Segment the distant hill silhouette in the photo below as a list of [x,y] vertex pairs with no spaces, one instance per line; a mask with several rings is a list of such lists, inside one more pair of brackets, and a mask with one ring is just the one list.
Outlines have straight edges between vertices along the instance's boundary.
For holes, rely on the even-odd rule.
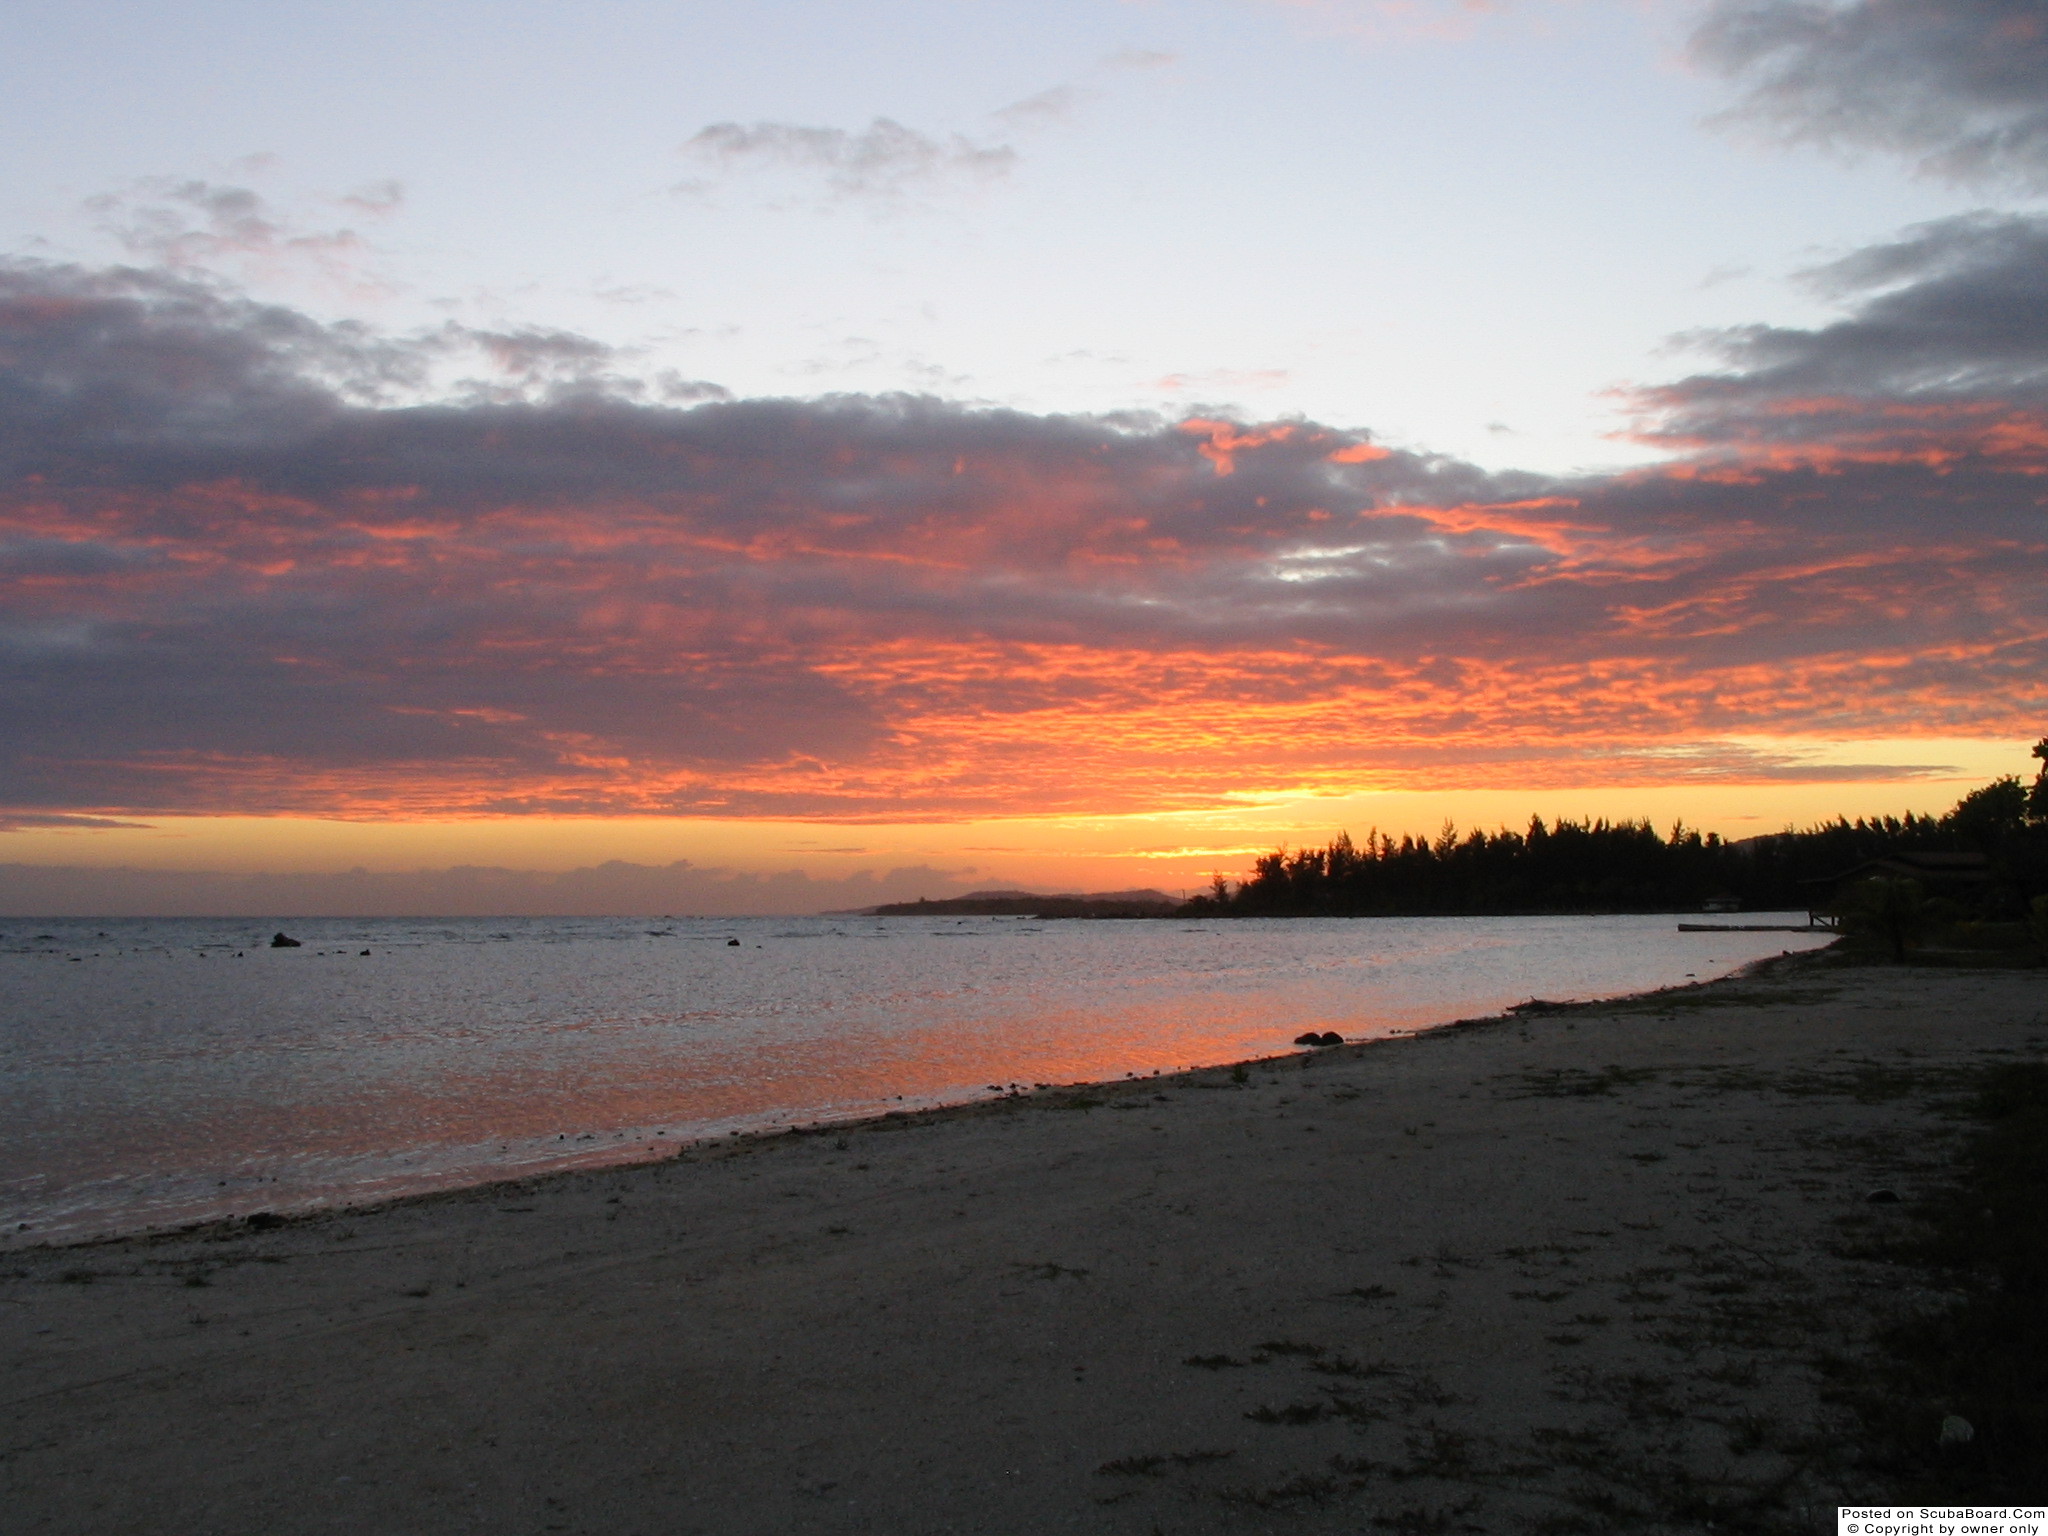
[[1153,888],[1113,892],[1041,894],[1017,890],[989,890],[973,892],[961,897],[886,904],[867,909],[862,915],[935,917],[946,916],[1018,916],[1044,918],[1145,918],[1169,915],[1182,905],[1178,900]]

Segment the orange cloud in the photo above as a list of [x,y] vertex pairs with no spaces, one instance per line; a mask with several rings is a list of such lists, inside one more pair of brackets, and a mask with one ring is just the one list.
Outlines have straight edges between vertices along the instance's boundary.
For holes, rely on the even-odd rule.
[[1189,418],[1178,425],[1181,431],[1207,439],[1198,446],[1198,451],[1214,465],[1217,476],[1227,476],[1236,472],[1235,456],[1241,452],[1285,442],[1294,435],[1295,429],[1289,425],[1276,426],[1262,431],[1245,429],[1241,424],[1201,418]]

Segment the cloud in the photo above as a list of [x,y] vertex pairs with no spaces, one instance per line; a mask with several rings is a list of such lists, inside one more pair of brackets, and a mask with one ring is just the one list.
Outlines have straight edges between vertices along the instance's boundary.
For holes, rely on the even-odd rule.
[[[863,131],[773,122],[712,124],[698,131],[681,147],[684,157],[709,171],[730,176],[776,170],[793,171],[822,185],[829,193],[842,198],[891,200],[913,189],[988,182],[1006,177],[1017,162],[1017,151],[1005,144],[976,142],[958,134],[933,136],[879,116]],[[683,183],[677,190],[702,190],[703,182]]]
[[[627,370],[634,353],[561,329],[529,326],[504,329],[474,328],[451,323],[414,341],[420,352],[446,361],[472,357],[488,370],[483,376],[466,375],[451,387],[457,398],[475,404],[563,401],[582,397],[635,398],[650,394],[650,384]],[[718,386],[700,381],[685,381],[670,373],[653,382],[653,392],[666,399],[714,398],[726,393]]]
[[340,198],[341,204],[365,216],[380,219],[393,215],[404,205],[406,195],[404,185],[397,180],[387,178],[365,184]]
[[0,832],[63,830],[106,830],[110,829],[149,830],[149,824],[101,817],[54,813],[18,812],[0,811]]
[[1853,306],[1843,319],[1815,329],[1752,326],[1699,334],[1691,339],[1729,366],[1645,394],[1644,403],[1661,416],[1649,435],[1681,444],[1861,444],[1875,455],[1954,450],[1972,439],[1985,451],[2001,433],[2018,453],[2034,449],[2010,437],[2048,407],[2048,217],[1978,213],[1931,222],[1805,274],[1810,287]]
[[1070,84],[1061,84],[1035,93],[996,111],[992,116],[1000,123],[1025,127],[1069,121],[1082,106],[1097,99],[1100,93],[1089,88]]
[[[86,200],[85,209],[98,228],[132,256],[173,271],[192,273],[226,270],[249,277],[304,271],[353,292],[383,293],[389,287],[367,270],[368,246],[352,229],[301,230],[252,189],[194,179],[144,178],[120,193],[102,194]],[[368,217],[386,218],[403,203],[401,184],[388,181],[369,185],[341,199],[342,205]]]
[[122,475],[146,473],[143,463],[160,454],[155,472],[175,480],[190,455],[217,455],[300,432],[354,403],[374,402],[425,382],[429,359],[422,349],[350,323],[322,324],[286,307],[256,303],[203,281],[172,273],[0,263],[0,329],[9,351],[0,366],[0,467],[26,474],[24,455],[44,465],[42,473],[92,475],[117,442]]
[[102,228],[131,253],[175,268],[195,266],[224,253],[248,254],[272,252],[287,237],[258,194],[247,188],[214,185],[201,180],[177,181],[154,179],[141,182],[125,194],[100,194],[86,203]]
[[[1156,50],[1126,49],[1104,57],[1087,73],[1083,82],[1060,83],[1027,96],[990,114],[993,120],[1003,127],[1026,131],[1072,122],[1085,108],[1105,98],[1108,83],[1114,76],[1161,71],[1179,62],[1178,53]],[[1086,78],[1105,83],[1101,84],[1084,83]]]
[[1348,36],[1366,43],[1407,42],[1463,42],[1474,36],[1483,18],[1504,13],[1510,8],[1500,0],[1260,0],[1264,5],[1298,14],[1322,31]]
[[1291,377],[1289,371],[1282,369],[1212,369],[1195,372],[1169,374],[1154,381],[1153,387],[1162,392],[1180,394],[1198,391],[1268,390],[1284,387]]
[[1840,152],[1874,151],[1907,156],[1921,174],[1963,184],[2002,182],[2034,190],[2048,188],[2048,20],[2036,0],[1715,0],[1691,39],[1689,52],[1696,65],[1736,81],[1744,96],[1719,122],[1752,127],[1783,143],[1817,145]]
[[[1728,736],[2036,735],[2048,702],[2048,433],[2039,426],[2042,231],[2028,221],[1984,216],[1924,227],[1816,273],[1848,307],[1837,326],[1714,336],[1723,367],[1644,395],[1650,430],[1684,453],[1665,467],[1574,480],[1497,474],[1313,421],[1029,414],[906,395],[789,399],[665,399],[620,353],[550,329],[392,337],[320,322],[175,273],[0,265],[0,805],[31,817],[222,813],[371,817],[631,813],[884,819],[1217,807],[1245,794],[1670,780],[1681,748],[1689,776],[1768,777],[1780,770],[1710,744]],[[497,368],[504,392],[430,387],[454,352]]]
[[609,304],[628,305],[675,301],[678,296],[675,291],[658,285],[609,283],[595,286],[591,291],[592,297]]
[[[877,117],[863,130],[768,121],[715,123],[702,128],[681,146],[680,155],[705,171],[670,188],[689,196],[711,191],[716,178],[730,179],[788,173],[822,188],[830,198],[888,206],[900,204],[912,193],[986,185],[1006,179],[1020,161],[1019,150],[1010,142],[920,131],[885,117]],[[1003,134],[1025,134],[1068,123],[1105,94],[1104,86],[1083,81],[1060,82],[991,111],[989,121]],[[1105,58],[1085,74],[1094,80],[1161,69],[1178,61],[1178,54],[1129,48]]]

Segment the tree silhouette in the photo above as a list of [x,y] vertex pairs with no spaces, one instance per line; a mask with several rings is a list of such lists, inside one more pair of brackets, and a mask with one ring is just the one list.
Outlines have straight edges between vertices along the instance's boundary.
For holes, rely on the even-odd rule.
[[2031,788],[2012,775],[1971,791],[1943,816],[1843,818],[1730,843],[1678,823],[1663,837],[1647,822],[1531,818],[1525,831],[1459,831],[1447,821],[1437,836],[1392,836],[1374,827],[1358,842],[1342,832],[1322,848],[1279,849],[1259,857],[1247,878],[1234,885],[1220,876],[1187,907],[1191,913],[1246,917],[1693,911],[1710,902],[1756,910],[1807,910],[1817,885],[1883,856],[1915,852],[1979,852],[1989,856],[1993,878],[1971,902],[1988,914],[2024,917],[2032,897],[2048,892],[2048,737],[2032,749],[2044,766]]

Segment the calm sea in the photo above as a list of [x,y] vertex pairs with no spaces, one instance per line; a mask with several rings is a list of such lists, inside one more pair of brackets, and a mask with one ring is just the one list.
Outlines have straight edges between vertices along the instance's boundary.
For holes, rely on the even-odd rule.
[[275,924],[245,920],[0,920],[0,1245],[367,1199],[578,1163],[648,1158],[693,1138],[986,1096],[991,1088],[1141,1075],[1280,1051],[1307,1028],[1369,1038],[1497,1010],[1521,999],[1607,996],[1722,974],[1758,957],[1820,944],[1825,934],[1680,934],[1675,917],[1050,923],[1013,919],[743,919],[291,920],[300,949],[267,948]]

